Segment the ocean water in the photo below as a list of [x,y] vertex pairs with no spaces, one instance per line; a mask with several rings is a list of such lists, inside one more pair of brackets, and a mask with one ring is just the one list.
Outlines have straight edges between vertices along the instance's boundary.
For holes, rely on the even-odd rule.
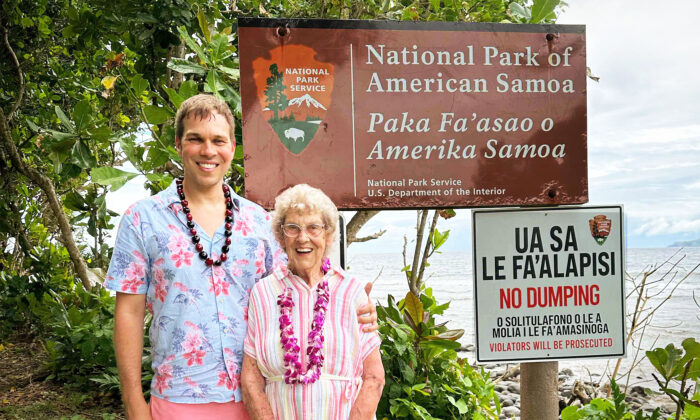
[[[645,272],[657,269],[655,273],[648,277],[646,312],[660,305],[646,329],[642,338],[638,334],[628,346],[627,357],[623,359],[620,372],[625,374],[634,363],[636,353],[638,361],[646,350],[656,347],[664,347],[671,342],[679,348],[684,338],[693,337],[700,340],[700,269],[690,271],[700,263],[700,248],[633,248],[626,251],[626,261],[627,329],[631,323],[630,315],[636,304],[635,284],[639,284]],[[433,293],[439,303],[452,302],[442,321],[449,320],[448,327],[465,329],[465,335],[459,340],[462,345],[475,344],[472,263],[472,253],[447,252],[433,255],[424,275],[426,286],[433,288]],[[398,253],[376,254],[353,254],[350,246],[347,256],[347,265],[350,273],[362,280],[375,281],[371,297],[375,301],[386,303],[387,294],[392,294],[397,300],[404,297],[408,290],[407,283],[401,269],[404,265],[402,255]],[[596,381],[610,373],[618,359],[588,359],[559,361],[559,369],[570,368],[577,378]],[[635,367],[629,380],[629,386],[642,385],[656,389],[651,373],[655,371],[646,359]],[[475,360],[474,354],[467,352],[466,356],[471,362]],[[628,378],[623,378],[622,383],[626,383]]]

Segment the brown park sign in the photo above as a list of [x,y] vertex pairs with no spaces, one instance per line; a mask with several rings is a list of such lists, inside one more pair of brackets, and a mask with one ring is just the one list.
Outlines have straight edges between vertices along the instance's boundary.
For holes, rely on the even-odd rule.
[[586,203],[588,199],[586,129],[586,82],[585,27],[576,25],[529,25],[473,23],[238,19],[246,196],[270,209],[276,195],[288,186],[303,182],[323,189],[341,209],[501,206]]

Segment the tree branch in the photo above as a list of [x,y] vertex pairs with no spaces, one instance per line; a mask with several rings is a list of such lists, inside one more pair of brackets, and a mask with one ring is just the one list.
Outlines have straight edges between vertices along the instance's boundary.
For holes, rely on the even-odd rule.
[[409,288],[417,298],[420,294],[420,290],[417,285],[418,273],[419,268],[418,265],[420,260],[421,248],[428,212],[428,210],[421,210],[417,212],[420,214],[420,220],[417,226],[417,234],[411,271],[411,275],[409,283]]
[[357,243],[361,242],[365,242],[376,239],[380,237],[385,233],[386,233],[386,229],[385,229],[371,235],[354,239],[353,242],[357,242]]
[[377,210],[361,210],[356,212],[346,226],[347,244],[349,245],[355,242],[364,242],[368,240],[375,239],[382,235],[386,231],[382,231],[373,235],[358,240],[357,235],[363,226],[374,216],[380,212]]
[[11,135],[7,119],[1,107],[0,109],[0,142],[4,143],[5,150],[17,171],[29,179],[40,188],[46,197],[49,205],[57,223],[61,234],[62,241],[68,252],[77,276],[88,290],[93,287],[89,279],[87,266],[73,238],[71,226],[51,180],[45,175],[36,169],[26,165],[23,161],[15,145]]
[[13,115],[16,112],[20,105],[24,94],[25,86],[23,75],[19,62],[9,42],[8,37],[8,31],[3,25],[2,27],[5,45],[9,52],[12,58],[18,73],[19,79],[19,90],[17,98],[10,111],[6,118],[8,124],[12,121]]
[[428,235],[428,239],[426,242],[421,262],[419,274],[417,280],[417,285],[419,290],[422,283],[422,280],[425,268],[429,256],[432,255],[431,247],[432,245],[432,240],[435,228],[438,220],[439,214],[437,210],[435,210]]

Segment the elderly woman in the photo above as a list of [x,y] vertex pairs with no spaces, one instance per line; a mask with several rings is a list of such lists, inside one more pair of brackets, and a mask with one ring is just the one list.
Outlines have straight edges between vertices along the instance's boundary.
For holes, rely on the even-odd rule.
[[321,190],[302,184],[288,189],[277,197],[272,225],[277,239],[288,255],[288,267],[277,267],[273,274],[260,280],[253,288],[249,302],[248,325],[241,379],[244,403],[252,419],[324,420],[359,419],[373,419],[384,383],[384,373],[379,350],[380,340],[377,334],[363,332],[356,316],[356,308],[367,302],[368,297],[360,282],[329,262],[327,256],[337,231],[338,211],[332,202]]

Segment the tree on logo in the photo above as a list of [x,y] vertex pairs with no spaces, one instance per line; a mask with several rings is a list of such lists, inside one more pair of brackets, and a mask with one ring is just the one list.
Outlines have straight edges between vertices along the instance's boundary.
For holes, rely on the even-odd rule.
[[273,111],[273,120],[278,121],[278,111],[283,111],[288,106],[289,102],[284,92],[286,87],[283,83],[283,74],[278,69],[277,64],[272,64],[269,68],[271,76],[266,79],[266,83],[267,87],[264,93],[265,93],[267,100],[269,109]]

